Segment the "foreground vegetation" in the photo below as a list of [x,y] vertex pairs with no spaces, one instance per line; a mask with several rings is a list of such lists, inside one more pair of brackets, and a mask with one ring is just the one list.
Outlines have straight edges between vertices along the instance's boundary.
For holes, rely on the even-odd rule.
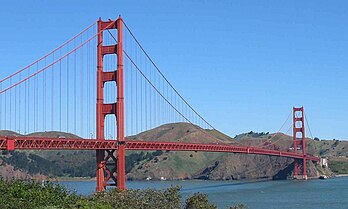
[[[172,209],[180,208],[189,209],[213,209],[218,208],[209,202],[206,194],[197,193],[187,198],[184,204],[182,203],[182,199],[179,187],[172,187],[165,190],[156,190],[152,189],[140,190],[129,190],[123,191],[112,189],[106,192],[95,194],[91,196],[80,196],[70,192],[64,187],[60,185],[51,183],[39,184],[35,182],[31,182],[19,180],[5,181],[0,178],[0,208],[5,208],[14,209],[25,208],[29,209],[33,208],[54,209],[69,208],[73,209],[78,208],[83,209],[87,209],[91,208],[96,209],[110,209],[114,208],[125,209],[134,209],[138,208],[147,209],[157,208]],[[241,204],[229,208],[233,209],[241,209],[246,207]]]

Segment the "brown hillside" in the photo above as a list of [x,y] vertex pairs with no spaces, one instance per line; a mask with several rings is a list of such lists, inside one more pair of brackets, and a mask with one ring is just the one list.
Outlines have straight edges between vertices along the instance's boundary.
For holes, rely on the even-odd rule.
[[[208,179],[247,179],[270,178],[285,178],[291,175],[292,169],[288,169],[293,163],[293,159],[266,156],[238,154],[195,152],[166,152],[151,161],[143,161],[138,163],[128,175],[129,179],[144,179],[148,177],[159,180],[162,176],[168,179],[189,179],[193,178]],[[244,134],[240,135],[234,139],[225,135],[220,132],[213,130],[203,130],[186,123],[178,123],[176,124],[167,124],[132,137],[132,139],[150,141],[172,141],[183,142],[206,143],[226,143],[226,144],[255,146],[262,145],[265,149],[280,150],[288,150],[292,145],[292,137],[282,134],[262,134],[255,136],[255,134]],[[314,166],[309,168],[309,174],[315,177],[316,173]],[[204,131],[208,132],[209,134],[204,133]],[[314,151],[309,152],[314,154]]]
[[144,132],[139,134],[135,136],[132,136],[127,139],[131,140],[150,141],[176,142],[180,142],[203,143],[229,143],[233,142],[233,139],[217,131],[205,130],[197,126],[187,123],[174,123],[172,124],[166,124]]

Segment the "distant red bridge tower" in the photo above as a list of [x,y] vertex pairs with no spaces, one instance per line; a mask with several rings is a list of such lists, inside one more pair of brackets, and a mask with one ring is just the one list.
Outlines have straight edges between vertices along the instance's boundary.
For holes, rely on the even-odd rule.
[[[306,153],[306,144],[305,127],[305,123],[304,108],[302,107],[298,108],[294,107],[293,110],[293,143],[294,151],[295,153],[299,153],[303,155],[303,159],[295,159],[294,168],[294,178],[297,179],[307,179],[307,169],[306,162],[307,164]],[[298,173],[300,172],[299,171],[302,166],[302,175]]]

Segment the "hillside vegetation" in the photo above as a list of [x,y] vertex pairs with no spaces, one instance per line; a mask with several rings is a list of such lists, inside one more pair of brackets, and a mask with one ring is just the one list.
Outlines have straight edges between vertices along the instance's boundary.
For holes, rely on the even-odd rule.
[[[226,153],[190,152],[156,151],[152,152],[128,151],[126,159],[126,171],[128,180],[143,180],[149,177],[155,180],[163,177],[167,179],[200,179],[225,180],[248,179],[284,179],[292,175],[293,159],[268,156]],[[2,151],[0,158],[0,175],[6,178],[16,177],[21,178],[87,177],[95,177],[95,151],[37,151],[31,150],[29,151]],[[253,132],[238,135],[233,138],[215,130],[203,130],[196,126],[185,123],[177,123],[164,125],[128,138],[126,140],[159,141],[186,142],[220,144],[259,146],[274,150],[288,150],[292,145],[292,137],[282,134],[257,133]],[[327,157],[332,171],[338,174],[347,173],[348,153],[348,142],[335,140],[318,140],[307,139],[308,154]],[[41,132],[29,134],[30,136],[45,137],[54,137],[79,138],[75,135],[59,132]],[[317,171],[314,164],[310,164],[308,170],[309,176],[317,176]],[[5,131],[0,131],[0,135],[20,135],[14,132]]]

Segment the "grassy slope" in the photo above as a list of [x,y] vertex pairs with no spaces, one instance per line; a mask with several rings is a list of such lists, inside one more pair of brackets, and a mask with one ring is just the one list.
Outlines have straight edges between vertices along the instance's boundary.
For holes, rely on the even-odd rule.
[[[162,176],[169,178],[177,178],[181,179],[190,178],[198,171],[203,168],[208,166],[223,154],[219,153],[190,152],[166,152],[157,158],[159,160],[144,161],[139,163],[139,165],[134,168],[128,176],[129,178],[143,179],[150,175],[153,178],[158,179]],[[185,123],[176,123],[174,124],[167,124],[145,132],[136,136],[130,137],[130,140],[159,141],[183,142],[210,143],[216,144],[217,143],[227,143],[234,140],[216,131],[209,131],[208,135],[202,128]],[[214,136],[215,134],[219,136],[218,138]]]
[[335,158],[331,159],[330,164],[330,168],[334,173],[339,174],[348,174],[348,158],[346,157],[338,157],[340,158]]

